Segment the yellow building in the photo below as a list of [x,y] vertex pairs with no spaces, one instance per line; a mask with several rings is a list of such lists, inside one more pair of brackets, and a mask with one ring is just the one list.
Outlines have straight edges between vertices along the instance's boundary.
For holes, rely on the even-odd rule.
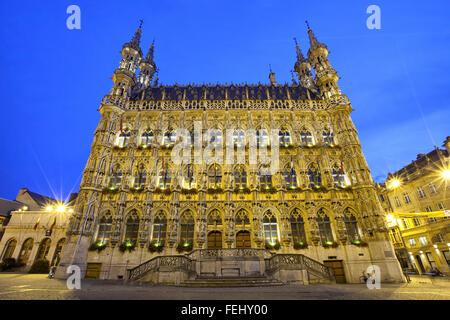
[[450,136],[444,142],[445,149],[436,149],[426,154],[419,154],[416,160],[393,174],[389,174],[385,184],[379,187],[382,204],[389,219],[391,236],[399,261],[404,269],[413,269],[420,274],[427,273],[432,269],[437,267],[441,271],[450,275],[450,237],[449,233],[450,219],[448,219],[450,206]]
[[[332,270],[337,282],[359,282],[362,271],[374,264],[381,267],[381,281],[403,281],[401,270],[389,239],[381,205],[350,114],[353,110],[347,97],[341,93],[337,83],[339,77],[329,62],[327,46],[317,40],[312,30],[308,30],[310,48],[306,59],[297,44],[297,59],[294,68],[298,77],[290,84],[276,84],[274,72],[269,75],[270,84],[190,85],[162,85],[157,83],[153,43],[145,58],[139,46],[141,32],[139,28],[130,42],[123,45],[121,61],[113,76],[114,86],[102,101],[99,110],[102,116],[95,133],[91,151],[83,176],[74,214],[68,230],[68,241],[57,276],[64,277],[66,267],[72,264],[79,265],[86,277],[108,279],[126,278],[168,283],[180,283],[200,277],[250,276],[269,276],[285,282],[310,283],[314,277],[326,279]],[[224,157],[229,154],[223,142],[231,140],[232,151],[245,156],[243,163],[228,163],[219,157],[213,161],[176,164],[172,157],[180,138],[175,132],[183,128],[195,140],[201,137],[203,141],[189,149],[188,155],[196,156],[212,145],[214,155],[223,150]],[[251,163],[250,138],[244,133],[255,129],[257,145],[269,145],[268,156],[273,160],[269,164]],[[169,271],[186,271],[189,275],[161,274],[161,264]],[[277,151],[279,168],[273,172],[270,168]],[[287,274],[294,269],[298,271],[289,281]],[[208,131],[215,130],[215,136],[208,136]]]

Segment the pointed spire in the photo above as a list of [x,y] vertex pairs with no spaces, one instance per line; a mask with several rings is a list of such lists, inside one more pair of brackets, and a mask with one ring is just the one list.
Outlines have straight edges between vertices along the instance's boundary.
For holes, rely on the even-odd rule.
[[141,30],[141,29],[143,21],[141,18],[139,26],[136,31],[131,41],[131,42],[126,43],[122,46],[125,47],[130,47],[138,51],[141,55],[142,57],[142,51],[140,48]]
[[293,85],[298,85],[298,84],[295,77],[293,70],[289,71],[291,72],[292,80]]
[[301,61],[305,60],[305,59],[298,44],[297,39],[295,37],[293,38],[296,46],[297,61],[298,61],[302,62]]
[[308,21],[306,21],[306,24],[308,29],[308,33],[310,44],[310,50],[313,50],[317,48],[322,47],[326,48],[326,45],[318,41],[313,31],[310,27]]
[[154,45],[155,41],[154,39],[151,45],[145,58],[145,62],[146,62],[154,66],[156,66],[154,62]]

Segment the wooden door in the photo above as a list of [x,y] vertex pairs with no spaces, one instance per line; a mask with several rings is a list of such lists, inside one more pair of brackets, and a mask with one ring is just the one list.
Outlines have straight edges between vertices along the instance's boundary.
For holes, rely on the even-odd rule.
[[101,266],[103,264],[99,263],[88,263],[86,272],[85,279],[99,279],[100,276]]
[[222,247],[222,233],[218,231],[213,231],[208,234],[208,249],[221,249]]
[[236,248],[251,248],[250,232],[248,231],[241,231],[237,233],[236,238]]
[[346,283],[345,272],[344,273],[343,261],[341,260],[327,260],[329,261],[324,261],[324,264],[328,267],[332,268],[336,282],[337,283]]

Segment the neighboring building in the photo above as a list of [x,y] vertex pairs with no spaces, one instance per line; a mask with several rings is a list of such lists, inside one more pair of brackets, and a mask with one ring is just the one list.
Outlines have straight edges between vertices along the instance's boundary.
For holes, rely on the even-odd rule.
[[[421,274],[426,273],[431,269],[436,267],[444,273],[450,274],[450,232],[450,219],[445,217],[445,212],[450,209],[450,136],[444,142],[445,149],[435,149],[427,154],[419,154],[416,160],[393,174],[388,174],[385,184],[378,185],[381,203],[390,221],[391,236],[399,261],[404,269],[413,269]],[[423,216],[429,214],[438,217],[410,217],[402,218],[402,214],[419,213]],[[395,214],[401,214],[397,218]]]
[[1,241],[4,231],[4,230],[9,220],[11,212],[19,209],[24,207],[25,205],[22,203],[15,201],[8,200],[0,198],[0,239]]
[[[310,46],[306,59],[297,44],[297,60],[294,67],[298,77],[292,84],[276,84],[274,72],[269,75],[270,84],[192,85],[158,85],[153,58],[153,44],[145,58],[139,46],[141,33],[139,28],[131,41],[122,47],[122,61],[113,76],[114,86],[101,103],[99,110],[102,116],[97,128],[68,233],[68,242],[56,276],[65,277],[66,266],[77,263],[88,278],[114,279],[127,277],[127,269],[135,268],[129,274],[132,279],[142,278],[156,282],[178,283],[185,281],[175,272],[152,278],[157,266],[159,271],[186,270],[197,275],[217,277],[229,275],[271,275],[284,281],[281,268],[292,262],[291,268],[300,268],[301,260],[310,279],[333,268],[337,282],[359,282],[363,271],[375,264],[380,267],[382,281],[403,281],[401,270],[390,242],[382,208],[350,114],[353,110],[347,97],[342,95],[337,83],[339,78],[329,62],[327,46],[317,40],[312,30],[308,30]],[[218,144],[222,150],[225,129],[232,129],[233,146],[245,153],[245,162],[238,165],[215,163],[175,164],[170,158],[177,140],[175,129],[186,129],[194,139],[204,135],[207,129],[213,129],[221,133],[201,146]],[[280,140],[280,171],[269,173],[267,166],[249,164],[249,149],[244,130],[257,129],[256,141],[274,145]],[[304,272],[295,276],[300,283],[307,283]],[[195,129],[195,120],[203,124],[200,133]],[[270,136],[271,129],[277,129],[278,136]]]

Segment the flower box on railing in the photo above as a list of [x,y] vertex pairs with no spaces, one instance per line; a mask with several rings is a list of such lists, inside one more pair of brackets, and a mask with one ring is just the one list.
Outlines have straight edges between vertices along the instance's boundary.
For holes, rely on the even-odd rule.
[[338,247],[338,243],[335,241],[327,241],[322,244],[324,248],[336,248]]
[[165,188],[163,189],[159,188],[155,188],[154,193],[169,195],[171,192],[170,188]]
[[158,253],[162,252],[164,248],[164,244],[160,242],[153,242],[149,244],[148,250],[151,252],[158,252]]
[[248,194],[252,192],[251,191],[248,187],[238,187],[240,188],[235,188],[234,191],[234,193],[244,193]]
[[351,244],[359,247],[367,247],[368,245],[365,241],[359,240],[355,240],[351,241]]
[[162,145],[160,146],[161,150],[169,150],[173,148],[175,146],[173,145]]
[[294,147],[294,145],[292,144],[280,144],[280,148],[285,149],[293,149]]
[[126,241],[121,244],[120,243],[119,249],[121,252],[125,252],[127,249],[130,252],[134,250],[136,246],[136,243],[131,241]]
[[136,193],[143,192],[144,190],[144,188],[142,187],[132,187],[129,189],[131,193]]
[[151,144],[147,144],[149,145],[140,145],[138,146],[138,150],[149,150],[151,148]]
[[119,188],[117,187],[106,187],[101,191],[104,193],[117,193],[119,190]]
[[295,242],[294,242],[293,246],[295,250],[305,249],[309,246],[308,245],[306,242],[302,241],[297,241]]
[[97,250],[99,252],[105,249],[106,247],[106,243],[98,242],[94,242],[96,243],[92,243],[88,249],[89,251],[93,251]]
[[195,188],[182,188],[181,190],[181,194],[197,194],[198,192],[199,191]]
[[189,242],[180,242],[176,248],[177,252],[181,253],[184,252],[188,252],[192,251],[193,247],[193,244]]
[[273,194],[277,192],[277,189],[273,187],[268,187],[270,188],[265,187],[267,188],[261,188],[260,191],[262,193],[269,193]]
[[219,187],[212,187],[214,188],[209,188],[207,189],[207,193],[212,194],[223,193],[223,189]]
[[271,242],[266,242],[265,244],[265,248],[268,250],[279,250],[280,248],[280,244],[278,240],[277,241]]

